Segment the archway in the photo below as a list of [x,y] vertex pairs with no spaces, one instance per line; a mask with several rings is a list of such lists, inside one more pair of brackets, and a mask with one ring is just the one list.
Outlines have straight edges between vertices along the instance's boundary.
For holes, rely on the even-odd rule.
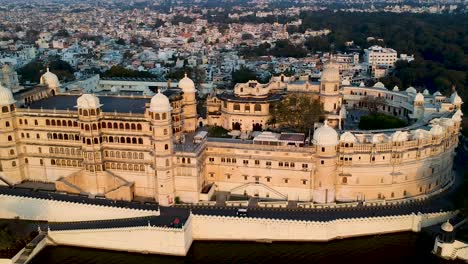
[[232,125],[232,129],[235,130],[241,130],[241,124],[239,122],[235,122],[235,124],[233,121]]
[[203,122],[201,120],[199,123],[199,127],[202,128],[203,126]]
[[253,126],[252,130],[255,131],[262,131],[262,124],[256,123],[251,126]]

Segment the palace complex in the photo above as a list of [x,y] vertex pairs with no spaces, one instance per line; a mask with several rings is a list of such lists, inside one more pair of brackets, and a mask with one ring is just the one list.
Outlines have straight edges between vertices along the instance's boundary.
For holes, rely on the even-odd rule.
[[[431,94],[426,90],[420,93],[411,87],[401,91],[396,87],[389,91],[380,82],[372,87],[354,86],[341,81],[338,66],[330,64],[325,67],[320,80],[296,79],[283,76],[273,78],[267,85],[253,81],[236,85],[234,91],[208,96],[206,118],[197,113],[195,84],[186,76],[174,87],[159,90],[154,96],[98,96],[90,94],[72,94],[61,92],[58,77],[48,71],[40,78],[41,85],[22,92],[0,86],[0,184],[15,184],[27,181],[54,183],[58,191],[104,196],[108,198],[130,200],[137,196],[153,198],[163,206],[173,205],[179,199],[184,202],[194,203],[209,199],[214,191],[224,191],[236,195],[255,196],[266,199],[309,201],[320,203],[402,199],[431,194],[453,183],[451,170],[462,117],[460,97],[455,92],[448,98],[438,92]],[[275,133],[266,131],[270,117],[270,104],[284,99],[290,94],[307,94],[319,100],[323,108],[325,121],[317,126],[310,141],[305,135],[296,133]],[[409,126],[396,129],[365,131],[344,129],[351,110],[366,107],[368,98],[379,98],[378,111],[409,121]],[[195,141],[194,137],[201,124],[214,125],[255,135],[252,139],[203,138]]]

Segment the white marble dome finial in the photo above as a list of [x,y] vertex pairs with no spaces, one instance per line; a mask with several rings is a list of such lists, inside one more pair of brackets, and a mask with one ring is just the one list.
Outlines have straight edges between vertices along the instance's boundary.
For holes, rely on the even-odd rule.
[[84,94],[77,98],[77,106],[75,107],[82,109],[96,109],[101,107],[100,101],[98,97],[92,94]]
[[188,77],[186,73],[185,74],[184,78],[182,78],[179,82],[178,87],[185,93],[195,93],[196,91],[194,82]]
[[313,137],[313,143],[314,145],[323,146],[336,146],[339,142],[338,138],[338,134],[335,129],[331,128],[333,127],[328,126],[327,121],[325,121],[323,125],[315,130]]
[[150,102],[150,111],[153,112],[159,113],[166,112],[170,112],[172,109],[168,97],[163,94],[159,88],[158,91],[152,98]]
[[11,90],[5,87],[0,83],[0,106],[7,106],[15,103],[16,102],[14,98]]

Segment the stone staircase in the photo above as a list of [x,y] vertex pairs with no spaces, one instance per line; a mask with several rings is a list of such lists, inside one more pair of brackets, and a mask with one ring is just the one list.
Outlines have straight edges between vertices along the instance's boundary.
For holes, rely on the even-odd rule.
[[45,232],[41,231],[30,243],[28,243],[17,260],[13,263],[18,264],[24,264],[28,263],[31,259],[31,256],[30,256],[33,252],[34,250],[41,241],[47,237],[47,232]]

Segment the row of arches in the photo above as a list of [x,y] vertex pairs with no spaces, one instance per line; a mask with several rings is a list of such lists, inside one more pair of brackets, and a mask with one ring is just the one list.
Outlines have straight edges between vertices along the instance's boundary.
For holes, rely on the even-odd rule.
[[[113,122],[101,122],[98,126],[99,130],[102,126],[103,129],[109,129],[128,130],[134,130],[141,131],[142,129],[142,125],[140,124],[131,123]],[[93,124],[93,130],[97,130],[96,129]]]
[[167,118],[167,113],[162,113],[162,114],[150,112],[150,115],[152,119],[157,120],[166,120]]
[[55,166],[66,167],[80,167],[82,166],[82,162],[81,161],[73,160],[55,159],[51,159],[51,165]]
[[15,106],[13,104],[9,106],[3,106],[2,109],[2,113],[7,113],[11,111],[14,111],[15,110]]
[[100,110],[98,109],[89,109],[91,110],[83,109],[79,109],[79,115],[88,116],[95,116],[100,114]]
[[72,148],[54,147],[49,147],[49,152],[52,154],[56,154],[73,155],[80,156],[81,154],[81,150],[76,148]]
[[145,172],[145,165],[139,164],[135,164],[117,163],[105,163],[105,168],[108,169],[121,170],[126,171],[130,171]]
[[[78,122],[76,121],[68,120],[57,120],[51,119],[53,120],[46,119],[46,126],[55,126],[72,127],[78,127]],[[27,124],[26,122],[25,124]]]
[[48,139],[51,140],[63,140],[78,141],[80,140],[80,136],[78,134],[74,134],[56,133],[48,133],[47,136]]
[[116,151],[105,151],[104,153],[105,157],[129,159],[144,159],[144,154],[140,152],[134,152]]

